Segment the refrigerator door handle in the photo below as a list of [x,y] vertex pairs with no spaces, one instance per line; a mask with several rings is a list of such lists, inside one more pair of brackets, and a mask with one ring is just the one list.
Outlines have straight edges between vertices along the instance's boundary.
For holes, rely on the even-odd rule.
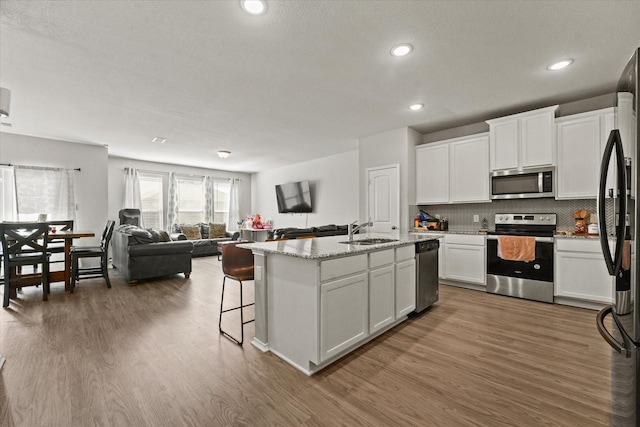
[[619,342],[613,337],[604,324],[604,320],[608,315],[612,313],[612,306],[609,306],[599,311],[596,317],[596,323],[598,331],[605,340],[615,351],[619,353],[625,357],[631,357],[631,351],[625,347],[624,344]]
[[[607,268],[611,276],[616,276],[620,270],[622,261],[622,254],[624,246],[625,230],[624,217],[626,214],[626,167],[622,143],[619,130],[613,129],[610,134],[603,155],[600,171],[600,181],[597,202],[599,237]],[[616,228],[616,242],[614,255],[612,257],[608,242],[608,232],[606,222],[606,204],[605,200],[606,190],[606,181],[610,160],[615,148],[616,157],[618,196],[618,211],[619,219]]]

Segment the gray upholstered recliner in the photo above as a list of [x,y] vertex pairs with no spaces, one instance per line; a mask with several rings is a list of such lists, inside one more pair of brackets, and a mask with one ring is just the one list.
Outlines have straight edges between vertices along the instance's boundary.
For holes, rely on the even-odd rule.
[[127,208],[125,209],[121,209],[119,212],[120,225],[126,224],[140,226],[139,220],[141,213],[140,209]]

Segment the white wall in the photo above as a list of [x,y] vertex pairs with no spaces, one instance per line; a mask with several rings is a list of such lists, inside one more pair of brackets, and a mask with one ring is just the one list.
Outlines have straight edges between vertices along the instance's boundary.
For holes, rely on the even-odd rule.
[[[358,156],[358,150],[348,152],[256,173],[252,175],[252,193],[251,211],[245,212],[241,211],[241,216],[259,213],[264,220],[272,219],[275,228],[294,227],[309,227],[330,224],[344,225],[359,219],[358,204],[359,181]],[[279,184],[309,180],[312,198],[313,212],[308,214],[278,214],[275,187]]]
[[144,161],[118,157],[109,157],[109,193],[108,206],[109,218],[114,218],[117,222],[119,217],[118,212],[123,208],[124,192],[124,167],[130,167],[145,171],[149,171],[165,173],[174,172],[182,174],[188,174],[204,176],[212,176],[216,178],[236,178],[240,179],[239,188],[239,194],[240,216],[243,217],[244,213],[250,211],[251,201],[251,175],[249,174],[199,168],[177,165]]
[[359,200],[360,212],[360,221],[365,221],[366,211],[367,181],[366,172],[367,168],[397,164],[400,166],[399,177],[400,183],[400,232],[407,232],[410,220],[415,214],[410,204],[415,204],[415,146],[422,141],[422,135],[413,129],[404,127],[363,138],[359,140],[359,160],[360,182]]
[[14,134],[0,133],[0,163],[8,163],[18,165],[50,167],[56,167],[70,169],[80,168],[81,172],[76,172],[75,186],[77,207],[75,229],[93,231],[98,237],[82,239],[82,245],[97,244],[108,217],[107,212],[107,173],[108,155],[106,146],[90,145]]

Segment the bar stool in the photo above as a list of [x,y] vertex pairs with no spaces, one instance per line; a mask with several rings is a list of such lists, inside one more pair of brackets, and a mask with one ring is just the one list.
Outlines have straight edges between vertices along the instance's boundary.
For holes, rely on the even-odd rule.
[[[222,267],[224,275],[220,308],[219,325],[219,330],[221,334],[241,346],[244,340],[244,325],[255,321],[255,319],[244,321],[244,308],[255,305],[255,303],[243,304],[243,281],[254,280],[254,262],[253,255],[251,250],[237,247],[238,244],[249,243],[253,243],[248,241],[228,243],[222,246]],[[222,314],[235,310],[240,310],[240,324],[241,336],[239,340],[231,335],[226,331],[222,329]],[[239,283],[240,305],[227,309],[223,309],[225,290],[226,278],[235,280]]]

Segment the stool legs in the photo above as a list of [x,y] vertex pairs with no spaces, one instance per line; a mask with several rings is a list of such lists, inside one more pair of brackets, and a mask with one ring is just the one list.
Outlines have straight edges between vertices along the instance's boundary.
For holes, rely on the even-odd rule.
[[[250,306],[255,305],[255,303],[243,304],[243,284],[241,280],[238,281],[240,286],[240,305],[238,306],[223,310],[224,295],[226,280],[227,276],[231,279],[237,280],[234,278],[226,275],[223,279],[221,302],[220,306],[219,327],[219,332],[224,336],[239,345],[242,345],[244,340],[244,325],[256,321],[253,319],[246,321],[244,320],[244,316],[243,309]],[[228,333],[222,329],[221,325],[222,319],[222,314],[231,311],[240,309],[240,320],[241,336],[239,340]]]

